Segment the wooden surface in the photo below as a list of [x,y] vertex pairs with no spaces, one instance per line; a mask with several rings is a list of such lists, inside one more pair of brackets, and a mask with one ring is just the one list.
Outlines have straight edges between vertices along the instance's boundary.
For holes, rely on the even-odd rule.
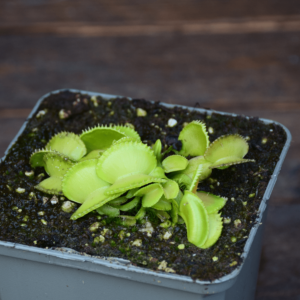
[[93,0],[77,1],[0,0],[0,156],[18,130],[38,98],[49,91],[62,88],[74,88],[162,101],[170,103],[192,105],[248,115],[272,119],[280,122],[289,128],[293,136],[293,141],[271,199],[265,235],[256,296],[256,300],[300,300],[300,294],[300,134],[300,1],[293,0],[285,1],[266,0],[256,1],[218,0],[158,1],[130,0],[99,1]]

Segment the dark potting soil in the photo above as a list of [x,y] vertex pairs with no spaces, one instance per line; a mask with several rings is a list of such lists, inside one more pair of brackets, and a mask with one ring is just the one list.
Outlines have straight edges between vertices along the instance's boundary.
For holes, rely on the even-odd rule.
[[[256,118],[247,118],[243,116],[231,117],[214,113],[210,116],[195,110],[191,111],[178,107],[168,108],[159,104],[137,99],[130,101],[125,98],[118,98],[107,101],[98,96],[96,101],[87,95],[65,91],[58,94],[52,94],[43,101],[35,114],[29,121],[23,133],[11,148],[4,161],[0,163],[0,240],[44,248],[65,247],[92,255],[124,258],[139,266],[156,270],[163,260],[167,263],[167,267],[173,269],[177,274],[188,275],[195,279],[213,280],[229,273],[242,262],[241,255],[250,230],[255,223],[260,203],[269,180],[278,160],[286,139],[285,131],[276,124],[265,125]],[[154,230],[151,237],[139,230],[145,226],[142,222],[130,227],[122,226],[119,218],[111,218],[91,213],[75,221],[70,220],[71,214],[63,212],[61,208],[64,198],[60,197],[58,204],[52,204],[50,200],[52,196],[37,190],[33,187],[48,176],[43,168],[35,168],[33,177],[28,177],[24,173],[32,170],[29,159],[34,150],[43,148],[52,136],[62,131],[67,131],[80,134],[83,129],[101,124],[133,124],[145,144],[152,145],[159,137],[164,145],[172,145],[176,150],[182,146],[177,139],[184,123],[199,119],[207,124],[211,143],[221,135],[237,133],[248,138],[249,150],[246,158],[255,159],[256,163],[249,163],[233,166],[223,170],[214,169],[210,178],[200,183],[198,189],[228,198],[226,205],[221,211],[224,222],[222,234],[217,243],[208,249],[199,249],[187,241],[186,230],[184,224],[168,228],[159,227],[160,220],[150,214],[145,218],[152,223]],[[104,243],[95,243],[94,239],[102,233],[107,229]],[[147,116],[137,117],[136,108],[142,108],[147,112]],[[96,222],[100,222],[100,227],[94,232],[90,232],[89,227]],[[178,124],[172,128],[167,126],[169,118],[177,120]],[[140,246],[131,245],[137,238],[143,242]],[[162,238],[167,230],[173,235],[168,239]],[[123,240],[119,237],[121,230],[125,232]],[[18,188],[26,189],[23,193],[16,192]],[[177,248],[179,244],[184,244],[184,249]],[[137,211],[131,211],[133,216]],[[58,114],[66,118],[61,119]]]

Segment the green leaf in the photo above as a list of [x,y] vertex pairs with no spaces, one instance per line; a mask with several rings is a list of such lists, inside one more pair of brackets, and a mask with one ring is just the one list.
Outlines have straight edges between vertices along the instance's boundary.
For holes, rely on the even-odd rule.
[[46,150],[48,150],[57,151],[75,161],[77,161],[83,157],[86,154],[87,150],[84,144],[78,135],[75,134],[70,132],[61,132],[54,136],[53,136],[46,146]]
[[182,199],[180,205],[180,214],[182,218],[183,218],[187,228],[187,233],[188,241],[195,245],[195,246],[200,247],[205,243],[208,237],[209,231],[209,221],[207,212],[202,202],[196,195],[189,191],[185,191]]
[[212,170],[210,169],[211,163],[206,161],[203,156],[199,156],[189,160],[188,164],[186,169],[182,171],[176,172],[175,173],[170,175],[170,177],[180,185],[184,186],[186,189],[193,190],[192,186],[196,187],[195,186],[196,183],[205,179],[210,176]]
[[116,194],[112,196],[108,197],[105,195],[105,191],[108,187],[102,187],[98,189],[89,194],[85,201],[84,202],[71,217],[71,220],[75,220],[81,217],[82,217],[92,211],[97,209],[105,204],[110,201],[120,196],[122,194]]
[[199,181],[201,177],[202,171],[202,165],[199,165],[195,173],[193,179],[192,177],[192,181],[188,189],[190,189],[188,190],[195,193],[197,189]]
[[217,161],[210,166],[211,169],[216,168],[220,169],[224,169],[232,165],[234,165],[249,162],[255,162],[255,160],[249,159],[242,159],[238,157],[230,156],[221,159]]
[[121,225],[126,226],[134,226],[136,223],[136,218],[131,216],[121,215],[118,217],[121,218]]
[[173,155],[169,156],[163,160],[162,165],[166,173],[168,173],[183,170],[187,167],[188,163],[188,160],[184,157],[180,155]]
[[167,178],[164,172],[163,168],[158,166],[159,167],[157,167],[151,171],[152,172],[148,175],[159,178],[167,179]]
[[127,211],[132,209],[137,206],[140,200],[140,198],[139,197],[135,197],[133,200],[119,207],[121,208],[118,208],[122,211]]
[[188,176],[182,173],[179,173],[175,172],[178,174],[173,174],[169,176],[173,179],[171,180],[175,181],[179,185],[181,189],[188,189],[190,186],[192,182],[191,178]]
[[172,222],[173,224],[177,224],[178,220],[179,206],[176,200],[174,199],[172,199],[172,207],[171,214]]
[[133,198],[135,193],[139,190],[139,187],[129,190],[125,197],[128,199]]
[[97,159],[101,156],[104,151],[105,150],[94,150],[92,151],[88,154],[79,160],[80,161],[82,161],[92,159]]
[[104,205],[96,209],[97,212],[101,215],[106,215],[110,217],[116,217],[120,215],[120,210],[107,204],[104,204]]
[[122,196],[110,201],[109,204],[110,205],[116,207],[117,207],[123,204],[129,200],[126,197]]
[[196,194],[202,201],[208,213],[209,214],[216,213],[226,205],[227,199],[222,197],[211,194],[207,192],[199,191],[201,192],[196,192]]
[[57,152],[53,153],[51,152],[44,155],[43,158],[46,171],[50,177],[44,180],[38,184],[35,188],[46,193],[58,195],[62,194],[62,181],[63,177],[66,173],[72,166],[73,162],[66,157],[62,155]]
[[220,214],[215,213],[209,215],[209,233],[208,237],[206,241],[200,248],[205,249],[210,247],[214,244],[216,243],[216,242],[219,238],[221,234],[223,225],[222,219],[220,215]]
[[135,193],[135,196],[142,196],[142,206],[145,207],[151,207],[157,203],[160,200],[164,193],[164,191],[160,183],[154,183],[142,188]]
[[201,175],[199,179],[199,181],[202,181],[210,176],[212,172],[211,168],[210,170],[211,163],[205,160],[204,156],[199,156],[189,160],[189,163],[187,167],[183,172],[183,173],[187,175],[192,179],[195,175],[195,171],[196,173],[199,166],[200,165],[202,166]]
[[124,137],[120,139],[113,142],[113,145],[120,144],[126,142],[136,142],[137,140],[137,139],[130,137]]
[[62,179],[63,177],[67,172],[74,164],[71,160],[64,156],[60,154],[56,153],[47,153],[43,158],[43,159],[45,163],[45,169],[48,175],[50,176],[57,177]]
[[50,194],[57,195],[61,195],[62,193],[62,182],[61,178],[57,177],[50,177],[42,181],[37,185],[36,184],[35,188],[43,192]]
[[142,206],[138,212],[137,211],[136,217],[135,215],[136,220],[140,220],[143,219],[146,214],[146,209],[143,207]]
[[124,193],[128,191],[129,190],[146,185],[153,182],[164,183],[166,180],[158,178],[143,174],[135,174],[133,175],[129,175],[122,178],[117,181],[106,191],[107,195],[111,195],[117,193]]
[[91,129],[84,131],[83,132],[80,137],[81,139],[84,143],[86,147],[88,152],[95,150],[103,150],[107,149],[112,145],[114,141],[118,140],[126,136],[126,135],[119,130],[118,130],[114,127],[100,126],[98,126]]
[[148,146],[138,142],[124,142],[126,143],[118,144],[114,145],[104,152],[102,156],[99,158],[97,168],[97,175],[102,179],[112,184],[122,177],[126,175],[135,174],[139,173],[148,175],[155,168],[157,164],[156,158],[152,150]]
[[164,211],[168,211],[172,209],[172,207],[171,203],[167,201],[162,198],[161,198],[158,202],[151,207],[154,209]]
[[183,194],[180,189],[175,199],[173,199],[177,202],[178,206],[178,208],[183,197]]
[[164,194],[167,200],[168,199],[172,199],[176,198],[179,192],[179,188],[178,184],[174,181],[169,179],[166,183],[162,184],[164,190]]
[[96,173],[96,169],[97,159],[91,159],[75,164],[72,168],[68,170],[63,179],[62,187],[63,193],[67,198],[71,200],[79,203],[83,203],[90,194],[94,191],[102,187],[108,187],[110,184],[106,182],[98,177]]
[[152,148],[153,151],[157,159],[158,164],[161,164],[162,156],[161,151],[162,153],[162,144],[160,139],[157,139],[155,143]]
[[30,160],[30,164],[33,168],[40,167],[45,167],[44,156],[49,153],[59,154],[58,152],[54,151],[52,151],[44,149],[38,149],[31,155]]
[[247,154],[249,147],[245,139],[241,136],[237,134],[232,135],[225,135],[220,137],[213,142],[206,151],[204,155],[205,159],[211,163],[211,168],[221,168],[226,166],[246,162],[253,160],[243,160],[243,157]]
[[137,131],[136,131],[132,128],[128,126],[126,126],[118,125],[113,127],[117,130],[118,130],[124,134],[125,136],[130,137],[136,140],[140,141],[141,139]]
[[199,121],[193,121],[183,128],[179,135],[178,139],[182,141],[182,148],[180,152],[178,153],[184,156],[200,156],[204,154],[206,149],[209,145],[209,139],[205,124]]
[[164,222],[169,219],[170,219],[170,215],[165,211],[162,211],[153,209],[152,211],[156,214],[155,215],[162,221],[160,222]]

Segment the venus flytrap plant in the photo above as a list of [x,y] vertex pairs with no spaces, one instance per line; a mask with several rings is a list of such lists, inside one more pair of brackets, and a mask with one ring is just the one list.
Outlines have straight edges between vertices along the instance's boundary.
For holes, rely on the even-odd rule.
[[[224,207],[227,199],[219,196],[197,190],[199,183],[210,176],[213,168],[221,169],[231,165],[252,161],[244,158],[248,151],[248,144],[241,136],[237,135],[222,136],[210,144],[205,124],[198,121],[193,121],[184,127],[179,136],[182,143],[182,150],[175,150],[171,147],[162,153],[162,144],[159,138],[151,148],[142,143],[138,133],[130,127],[124,126],[98,126],[83,132],[80,136],[70,133],[61,133],[53,137],[45,148],[34,153],[31,158],[32,166],[44,166],[50,177],[41,182],[36,188],[48,193],[57,194],[63,193],[68,199],[82,205],[71,216],[72,221],[82,217],[92,211],[111,217],[119,217],[122,225],[131,226],[136,225],[136,220],[142,220],[147,213],[152,213],[162,221],[162,227],[174,226],[182,222],[186,224],[188,240],[196,246],[204,249],[212,246],[218,239],[222,230],[222,219],[219,211]],[[132,215],[122,215],[123,211]]]

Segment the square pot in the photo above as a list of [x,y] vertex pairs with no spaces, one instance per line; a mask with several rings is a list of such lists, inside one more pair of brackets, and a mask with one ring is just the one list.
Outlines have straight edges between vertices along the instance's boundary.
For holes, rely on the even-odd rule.
[[[180,299],[193,300],[191,299],[229,300],[254,299],[260,256],[263,229],[265,221],[267,208],[267,200],[269,199],[291,141],[291,135],[288,129],[279,123],[264,119],[259,119],[266,124],[274,123],[282,127],[286,134],[287,139],[273,174],[269,182],[260,205],[256,223],[252,228],[242,254],[243,263],[232,272],[213,282],[207,281],[193,280],[187,276],[158,272],[131,265],[129,261],[116,258],[103,259],[81,255],[73,251],[62,252],[57,250],[44,249],[13,243],[0,241],[0,300],[21,299],[75,299],[97,298],[109,300],[121,299]],[[71,92],[87,94],[91,96],[100,96],[107,100],[116,96],[70,89]],[[33,116],[42,101],[51,94],[47,94],[38,101],[29,117]],[[26,125],[26,121],[17,135],[9,146],[7,152],[24,130]],[[204,109],[195,109],[201,112],[212,113]],[[216,112],[223,115],[236,116],[228,113]],[[160,103],[168,107],[173,107],[172,105]],[[196,108],[182,107],[191,110]],[[52,93],[60,93],[61,89]]]

